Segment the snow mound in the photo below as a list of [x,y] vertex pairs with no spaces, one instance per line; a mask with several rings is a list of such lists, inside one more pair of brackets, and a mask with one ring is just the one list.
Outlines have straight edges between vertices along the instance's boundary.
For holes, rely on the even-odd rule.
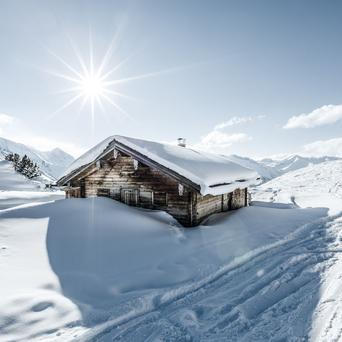
[[242,166],[222,156],[173,145],[126,137],[116,135],[106,139],[87,152],[73,163],[65,172],[64,176],[73,171],[96,160],[107,147],[110,144],[120,143],[140,153],[150,159],[167,168],[188,179],[194,183],[200,186],[201,194],[205,195],[209,194],[214,195],[230,192],[238,188],[247,187],[250,183],[255,183],[258,177],[257,172]]

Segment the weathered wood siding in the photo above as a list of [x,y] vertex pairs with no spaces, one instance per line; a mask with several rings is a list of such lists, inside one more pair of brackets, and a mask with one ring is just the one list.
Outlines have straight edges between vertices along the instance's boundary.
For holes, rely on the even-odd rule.
[[248,204],[247,199],[247,189],[238,189],[233,192],[221,195],[214,196],[212,195],[201,196],[200,194],[196,194],[194,209],[194,215],[193,220],[197,225],[205,218],[214,213],[236,209],[246,206]]
[[197,202],[195,208],[196,212],[195,213],[195,219],[198,223],[202,221],[203,219],[211,214],[223,211],[222,208],[222,195],[214,196],[210,195],[202,196],[199,194],[197,194]]
[[179,194],[179,182],[160,171],[154,168],[138,163],[138,168],[134,159],[130,156],[120,153],[115,160],[112,156],[107,160],[101,160],[100,167],[94,165],[77,176],[70,184],[71,187],[75,187],[75,191],[69,190],[67,194],[71,197],[85,197],[104,196],[133,205],[146,208],[164,210],[174,217],[184,226],[192,226],[197,225],[205,218],[214,213],[236,209],[247,205],[247,189],[238,189],[231,193],[215,196],[210,195],[202,196],[197,192],[185,186],[182,195]]
[[247,188],[243,189],[236,189],[233,193],[232,201],[232,205],[231,209],[237,209],[245,206],[248,205],[247,194]]
[[[132,157],[123,155],[119,155],[116,160],[110,160],[103,162],[101,168],[94,168],[83,175],[78,176],[83,180],[74,184],[80,186],[83,197],[104,196],[110,197],[116,200],[123,201],[128,200],[130,205],[135,205],[146,208],[158,209],[165,210],[178,220],[182,224],[186,226],[191,225],[191,191],[185,187],[183,195],[179,196],[178,182],[157,170],[139,163],[138,168],[134,169],[134,162]],[[134,200],[135,195],[137,199],[136,204]],[[153,200],[151,204],[151,196]]]

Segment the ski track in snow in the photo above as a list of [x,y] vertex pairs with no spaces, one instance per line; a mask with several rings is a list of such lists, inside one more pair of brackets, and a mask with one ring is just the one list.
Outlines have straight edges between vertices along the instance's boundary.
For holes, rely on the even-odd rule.
[[[340,341],[342,328],[338,328],[342,313],[342,298],[340,291],[339,282],[330,280],[329,287],[325,290],[326,275],[341,279],[342,275],[342,231],[342,215],[322,219],[302,227],[285,239],[279,242],[244,256],[225,266],[215,273],[199,282],[148,298],[141,302],[140,309],[136,308],[124,315],[108,321],[92,329],[79,338],[80,341],[190,341],[304,341],[310,339],[320,341]],[[332,292],[334,296],[328,295]]]

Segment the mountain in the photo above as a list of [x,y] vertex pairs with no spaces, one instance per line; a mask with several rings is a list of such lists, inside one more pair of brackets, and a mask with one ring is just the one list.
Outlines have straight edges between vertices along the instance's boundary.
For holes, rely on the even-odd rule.
[[272,168],[268,166],[264,165],[257,161],[247,157],[243,157],[236,155],[230,155],[225,157],[236,163],[241,165],[241,166],[249,168],[258,172],[259,175],[265,180],[269,180],[279,176],[278,172]]
[[323,163],[329,161],[334,161],[341,160],[342,158],[326,156],[320,157],[308,157],[295,154],[272,158],[265,158],[258,160],[254,160],[250,158],[233,155],[225,157],[245,167],[250,168],[258,172],[265,182],[267,181],[280,176],[286,173],[300,169],[312,165]]
[[259,160],[258,163],[273,170],[280,175],[284,174],[288,172],[293,171],[312,165],[318,164],[329,161],[334,161],[339,160],[342,158],[326,156],[320,157],[309,157],[301,156],[296,154],[294,155],[289,155],[282,158],[276,159],[267,158]]
[[63,171],[75,160],[72,156],[60,149],[56,148],[50,151],[40,151],[31,147],[4,138],[0,138],[0,160],[3,160],[7,154],[12,153],[16,153],[22,156],[26,154],[28,157],[38,165],[44,176],[45,176],[52,181],[56,180]]

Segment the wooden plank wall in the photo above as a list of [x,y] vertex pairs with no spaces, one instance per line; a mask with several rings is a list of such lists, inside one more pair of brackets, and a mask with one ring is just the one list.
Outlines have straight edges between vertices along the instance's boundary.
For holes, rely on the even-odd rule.
[[[133,158],[129,156],[119,155],[116,160],[109,160],[103,163],[101,169],[94,169],[92,173],[86,176],[82,179],[84,188],[82,191],[85,197],[98,196],[98,189],[109,189],[110,197],[120,201],[122,189],[136,189],[139,191],[151,191],[155,192],[155,201],[156,205],[152,208],[165,210],[178,220],[182,224],[186,226],[191,225],[190,207],[191,192],[184,186],[184,194],[180,196],[178,190],[178,182],[157,170],[144,165],[140,163],[136,171],[134,165]],[[141,202],[138,206],[150,208],[151,206]],[[167,200],[167,206],[161,205],[163,198]],[[166,197],[163,193],[167,193]]]
[[[210,195],[202,196],[198,193],[192,191],[185,186],[183,195],[180,196],[178,188],[179,182],[155,169],[139,163],[138,168],[134,169],[134,162],[132,157],[121,154],[120,153],[115,161],[112,157],[105,161],[101,161],[101,168],[94,167],[79,175],[78,180],[73,180],[71,186],[81,189],[76,193],[83,197],[107,196],[120,201],[123,199],[122,193],[124,189],[133,189],[138,191],[138,199],[140,198],[139,193],[142,192],[142,200],[138,202],[138,206],[146,208],[158,209],[166,211],[180,222],[184,226],[192,226],[197,225],[205,218],[214,213],[240,208],[247,205],[246,200],[247,189],[238,189],[229,194],[214,196]],[[154,204],[152,205],[147,201],[148,195],[146,192],[153,192]]]
[[215,196],[210,195],[202,196],[198,193],[196,199],[196,204],[194,210],[195,211],[193,220],[198,224],[205,218],[214,213],[236,209],[243,207],[247,205],[246,199],[247,189],[237,189],[233,192],[228,194],[219,195]]
[[246,200],[247,200],[246,193],[247,195],[247,190],[246,188],[244,189],[236,189],[233,193],[232,201],[232,205],[231,209],[237,209],[245,206],[248,204]]
[[214,196],[210,195],[202,196],[199,193],[197,196],[197,204],[195,209],[196,211],[195,215],[195,219],[198,223],[202,221],[203,219],[211,214],[219,212],[223,211],[222,210],[222,195]]

